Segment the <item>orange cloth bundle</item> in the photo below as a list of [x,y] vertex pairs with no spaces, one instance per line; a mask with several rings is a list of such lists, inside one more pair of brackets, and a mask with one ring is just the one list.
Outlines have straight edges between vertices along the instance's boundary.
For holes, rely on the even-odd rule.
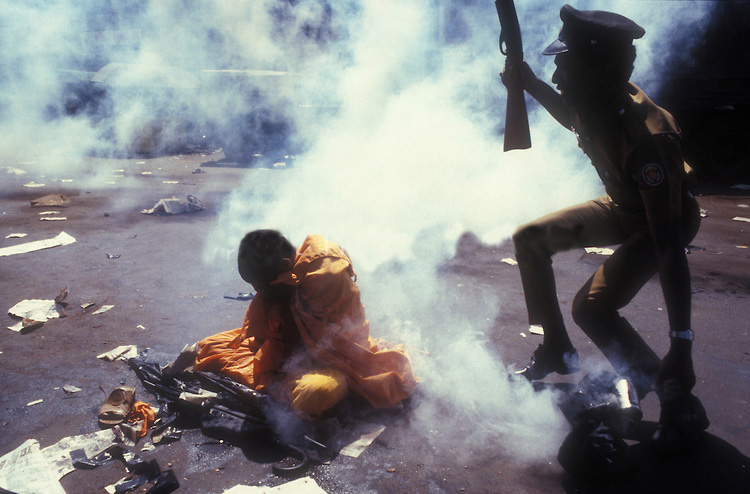
[[135,423],[142,421],[141,429],[137,433],[138,438],[146,435],[156,419],[156,413],[150,404],[140,401],[136,401],[133,405],[127,416],[127,421],[131,423]]
[[243,383],[260,391],[272,382],[288,354],[290,342],[283,329],[288,325],[283,316],[283,310],[291,310],[295,330],[308,352],[320,366],[336,369],[345,375],[350,388],[365,398],[374,406],[384,408],[393,406],[410,395],[416,387],[417,381],[407,354],[402,345],[392,345],[382,340],[372,338],[350,259],[341,247],[319,235],[310,235],[299,248],[293,269],[281,275],[274,283],[282,283],[296,287],[290,307],[284,308],[267,302],[260,293],[250,303],[242,327],[209,337],[200,342],[201,349],[195,361],[195,369],[226,374]]

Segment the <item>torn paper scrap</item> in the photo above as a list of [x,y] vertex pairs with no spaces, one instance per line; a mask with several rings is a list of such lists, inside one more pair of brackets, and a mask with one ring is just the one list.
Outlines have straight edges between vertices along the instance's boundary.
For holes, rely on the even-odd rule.
[[18,175],[22,175],[28,173],[24,170],[12,167],[4,167],[2,168],[7,174]]
[[612,255],[614,252],[614,250],[610,248],[591,247],[587,247],[584,249],[586,253],[591,254],[595,254],[599,255],[608,256]]
[[743,217],[737,216],[731,219],[735,220],[733,221],[750,222],[750,218]]
[[73,394],[81,391],[81,388],[76,387],[78,386],[71,385],[67,384],[69,385],[64,385],[62,389],[67,394]]
[[310,477],[303,477],[284,484],[273,487],[263,486],[258,486],[238,485],[224,491],[223,494],[326,494],[326,491],[319,487],[315,480]]
[[43,187],[46,185],[42,183],[37,183],[33,181],[30,182],[22,185],[25,187],[34,188]]
[[9,309],[8,314],[14,317],[23,319],[16,324],[7,328],[19,332],[25,329],[31,329],[32,325],[40,325],[50,319],[60,318],[60,315],[56,308],[55,300],[47,300],[32,299],[21,301]]
[[42,399],[38,399],[27,403],[27,407],[30,407],[39,404],[43,403],[44,400]]
[[50,194],[30,201],[31,207],[64,207],[71,202],[69,198],[61,194]]
[[11,233],[5,237],[6,239],[15,238],[22,238],[28,235],[27,233]]
[[380,424],[362,423],[362,426],[357,428],[363,432],[359,437],[359,438],[344,447],[340,452],[341,455],[356,458],[385,430],[386,426]]
[[189,213],[206,209],[203,204],[203,203],[193,195],[187,195],[187,201],[181,200],[173,196],[172,198],[159,200],[153,208],[142,210],[140,213],[156,215],[167,215]]
[[517,265],[518,263],[515,259],[509,258],[505,258],[501,259],[501,262],[511,265]]
[[62,232],[53,238],[24,243],[13,246],[0,248],[0,257],[10,255],[26,253],[44,249],[67,245],[77,242],[75,238],[64,232]]
[[128,359],[137,357],[137,345],[121,345],[112,350],[104,353],[97,356],[97,358],[109,361],[120,360],[128,361]]
[[67,217],[66,217],[44,216],[38,219],[40,219],[40,221],[66,221],[67,219]]
[[116,438],[112,429],[106,429],[97,432],[67,437],[52,445],[42,449],[42,453],[50,464],[58,479],[75,470],[70,454],[71,451],[83,449],[87,458],[89,458],[101,452],[116,442]]
[[529,329],[529,333],[539,335],[544,335],[544,331],[542,326],[540,325],[530,325]]
[[116,306],[113,305],[104,305],[92,313],[94,315],[101,314],[108,311]]
[[54,472],[53,468],[41,451],[38,441],[34,439],[29,439],[18,447],[0,458],[0,485],[4,489],[19,494],[36,494],[40,493],[51,494],[66,494]]

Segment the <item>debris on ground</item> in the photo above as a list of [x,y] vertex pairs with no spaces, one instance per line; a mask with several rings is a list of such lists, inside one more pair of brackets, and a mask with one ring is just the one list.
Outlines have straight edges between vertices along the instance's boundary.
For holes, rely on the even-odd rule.
[[66,221],[68,217],[66,217],[45,216],[44,216],[38,219],[41,221]]
[[501,259],[501,262],[511,265],[516,266],[514,265],[518,265],[518,263],[515,259],[509,258],[505,258]]
[[22,238],[27,236],[29,234],[25,233],[13,233],[6,235],[5,239],[18,238]]
[[97,454],[114,445],[116,440],[116,437],[111,429],[105,429],[97,432],[68,437],[61,440],[55,444],[42,449],[42,453],[47,459],[56,473],[58,479],[75,470],[74,461],[72,457],[77,455],[92,456]]
[[748,222],[750,222],[750,218],[749,218],[737,216],[732,218],[733,221]]
[[22,320],[12,326],[7,328],[17,332],[29,331],[37,328],[50,319],[55,319],[61,317],[57,309],[55,300],[26,299],[20,302],[15,305],[8,310],[8,314]]
[[193,174],[197,174],[206,173],[206,171],[200,168],[198,168],[191,173]]
[[96,315],[101,314],[110,310],[116,306],[113,305],[103,305],[98,309],[91,314]]
[[64,207],[71,202],[67,196],[60,194],[50,194],[30,201],[31,207]]
[[381,424],[362,423],[356,433],[360,435],[358,438],[343,448],[340,452],[341,455],[354,458],[358,458],[363,451],[385,430],[386,426]]
[[187,201],[181,200],[174,196],[172,198],[159,200],[153,208],[143,210],[140,212],[144,214],[161,215],[170,215],[188,213],[204,210],[205,208],[202,202],[193,195],[187,195]]
[[544,335],[544,330],[542,326],[534,324],[535,325],[530,325],[529,330],[530,334],[540,335]]
[[30,182],[22,185],[25,187],[34,188],[43,187],[47,184],[39,183],[37,183],[33,181]]
[[121,257],[121,254],[115,254],[107,253],[105,254],[108,259],[117,259]]
[[313,478],[309,477],[303,477],[278,486],[272,487],[256,486],[238,485],[224,491],[223,494],[326,494],[326,491],[319,487]]
[[58,478],[54,475],[48,459],[42,454],[38,440],[28,439],[16,449],[0,457],[0,476],[3,480],[3,488],[17,494],[34,494],[38,493],[55,494],[66,494]]
[[246,301],[251,300],[254,296],[254,294],[249,292],[228,292],[223,295],[223,298],[237,300]]
[[69,291],[67,285],[60,291],[60,292],[56,298],[54,299],[55,303],[64,307],[68,306],[67,305],[67,301],[66,303],[65,301],[69,293]]
[[32,401],[28,403],[27,404],[28,407],[43,403],[44,400],[42,399],[39,399]]
[[4,167],[1,169],[5,170],[6,175],[7,174],[16,175],[22,175],[28,173],[24,170],[12,167]]
[[65,393],[68,394],[73,394],[81,391],[81,388],[79,388],[73,385],[64,385],[62,388]]
[[52,239],[41,240],[20,244],[13,246],[0,248],[0,257],[31,252],[60,246],[68,245],[76,242],[75,238],[64,232],[62,232]]
[[610,248],[592,247],[586,247],[584,249],[587,254],[594,254],[598,255],[609,256],[613,254],[614,250]]
[[136,345],[121,345],[109,351],[104,353],[97,356],[97,358],[109,361],[120,360],[126,361],[131,358],[135,358],[138,354]]

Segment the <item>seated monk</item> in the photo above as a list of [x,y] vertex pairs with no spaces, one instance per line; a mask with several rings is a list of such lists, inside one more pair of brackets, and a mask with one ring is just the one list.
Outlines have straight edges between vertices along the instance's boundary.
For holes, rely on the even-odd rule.
[[394,345],[371,337],[351,261],[342,247],[318,235],[309,235],[297,251],[282,234],[273,230],[257,230],[246,234],[239,247],[238,266],[241,277],[252,285],[257,293],[249,305],[242,327],[211,336],[198,343],[198,353],[194,362],[194,369],[224,374],[258,391],[269,393],[280,401],[288,403],[299,416],[315,419],[329,411],[351,391],[363,397],[376,408],[392,407],[409,396],[415,389],[417,380],[413,374],[409,358],[401,345]]

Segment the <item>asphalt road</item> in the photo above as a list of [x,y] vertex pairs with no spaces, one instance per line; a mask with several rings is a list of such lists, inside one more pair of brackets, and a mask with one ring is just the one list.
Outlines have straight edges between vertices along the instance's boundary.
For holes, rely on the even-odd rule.
[[[143,159],[110,160],[89,158],[91,181],[53,182],[54,177],[3,174],[0,192],[0,247],[54,237],[62,230],[76,238],[75,244],[0,258],[2,326],[17,323],[6,311],[22,300],[54,298],[67,286],[67,316],[24,334],[0,329],[0,457],[29,439],[37,439],[43,448],[67,437],[99,430],[96,418],[107,392],[122,384],[137,386],[137,398],[155,403],[124,362],[105,362],[96,356],[120,345],[132,344],[149,349],[149,358],[166,365],[183,346],[215,332],[238,326],[247,303],[222,296],[247,290],[230,263],[206,265],[201,261],[206,231],[214,224],[223,199],[248,173],[257,176],[259,191],[267,174],[291,171],[214,165],[223,156],[194,154]],[[698,381],[695,390],[707,409],[711,425],[692,450],[671,458],[650,450],[647,442],[630,441],[631,469],[606,492],[749,492],[750,417],[750,224],[732,218],[750,216],[750,191],[724,186],[703,186],[698,200],[707,214],[688,256],[693,280],[694,359]],[[450,418],[455,408],[426,430],[417,418],[428,400],[419,392],[406,408],[379,417],[388,426],[358,458],[336,456],[330,463],[311,466],[308,473],[328,493],[467,492],[601,492],[605,486],[582,487],[568,478],[552,454],[531,459],[490,436],[478,441],[474,422]],[[503,312],[484,329],[489,348],[511,366],[522,367],[541,339],[527,333],[518,271],[500,260],[514,255],[510,245],[480,245],[468,236],[461,240],[456,256],[438,271],[446,287],[460,287],[464,302],[470,304],[481,293],[504,297]],[[199,429],[189,429],[180,440],[140,454],[175,472],[184,493],[220,493],[237,484],[274,486],[289,481],[273,474],[270,466],[280,453],[261,439],[238,446],[204,436]],[[659,354],[666,353],[665,314],[658,282],[652,279],[624,312]],[[573,295],[602,259],[575,250],[555,257],[559,294],[569,327],[575,328],[568,314]],[[114,462],[92,470],[71,472],[60,481],[68,493],[97,493],[126,475],[121,463]],[[208,209],[192,214],[156,217],[140,213],[165,197],[190,195],[200,198]],[[586,362],[604,362],[601,356],[580,330],[571,329],[571,337]],[[63,193],[72,200],[65,208],[34,208],[29,201],[50,193]],[[658,402],[652,393],[643,402],[644,430],[658,420]],[[40,212],[56,209],[66,221],[40,221]],[[69,396],[61,388],[73,384],[82,390]],[[93,311],[103,305],[115,305],[110,311],[94,316]],[[23,239],[5,238],[16,231],[29,234]],[[549,451],[556,451],[558,437],[550,437]],[[23,187],[32,180],[47,185],[37,188]],[[440,378],[426,375],[422,381]]]

